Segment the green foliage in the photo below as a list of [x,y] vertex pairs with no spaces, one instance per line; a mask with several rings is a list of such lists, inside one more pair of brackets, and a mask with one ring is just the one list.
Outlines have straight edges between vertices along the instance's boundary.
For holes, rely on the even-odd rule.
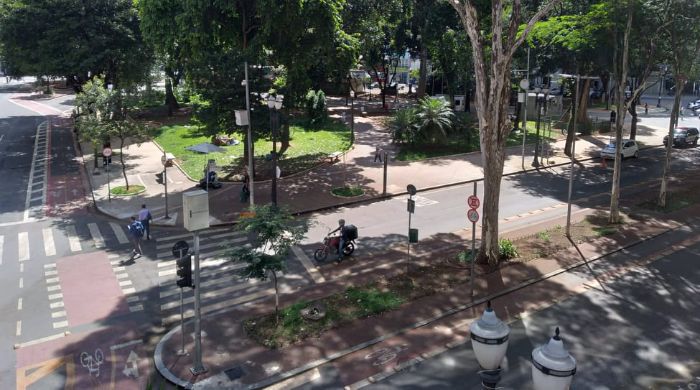
[[473,253],[469,250],[462,250],[464,251],[460,251],[457,255],[457,259],[459,262],[466,263],[470,263],[473,261],[474,257]]
[[501,260],[506,260],[518,257],[518,253],[516,248],[511,240],[507,239],[502,239],[498,241],[499,247],[499,255]]
[[79,86],[89,79],[88,74],[105,74],[108,80],[121,86],[127,86],[146,79],[152,62],[150,49],[142,42],[137,13],[132,0],[98,1],[56,0],[17,0],[0,13],[0,41],[2,45],[2,56],[10,75],[41,75],[55,77],[67,77],[69,82]]
[[324,121],[327,117],[327,110],[325,98],[325,93],[321,90],[316,91],[312,90],[309,90],[306,95],[305,100],[305,105],[308,117],[311,124],[315,124]]
[[537,233],[538,240],[539,239],[545,242],[549,242],[551,238],[551,237],[548,231],[545,231]]
[[331,190],[332,194],[341,197],[353,197],[360,196],[364,194],[364,192],[361,187],[355,186],[345,186],[343,187],[338,187]]
[[390,125],[392,141],[398,143],[414,143],[416,135],[416,125],[417,121],[416,110],[413,108],[398,109],[393,116]]
[[392,291],[381,291],[377,288],[373,286],[362,287],[364,288],[351,287],[346,290],[346,295],[348,300],[357,304],[357,315],[361,317],[369,316],[397,308],[404,302],[404,299]]
[[416,115],[417,123],[417,136],[430,143],[444,142],[447,138],[448,131],[452,125],[452,121],[454,117],[454,113],[448,103],[444,99],[427,97],[420,100]]

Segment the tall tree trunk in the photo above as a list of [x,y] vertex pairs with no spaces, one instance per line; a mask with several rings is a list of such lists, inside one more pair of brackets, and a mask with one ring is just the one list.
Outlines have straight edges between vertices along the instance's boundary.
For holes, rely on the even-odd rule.
[[274,287],[275,291],[275,320],[276,325],[279,324],[279,298],[278,279],[275,271],[271,271],[273,278]]
[[[617,82],[616,125],[616,148],[612,187],[611,193],[609,223],[619,224],[621,220],[619,209],[620,184],[622,157],[622,138],[625,110],[625,86],[628,72],[629,40],[633,16],[632,6],[628,5],[627,14],[627,22],[623,36],[621,59],[621,63],[618,64],[620,70]],[[616,62],[618,57],[614,56]]]
[[119,137],[120,141],[119,151],[120,155],[120,162],[122,170],[122,174],[124,178],[127,192],[128,192],[129,188],[129,183],[128,178],[126,172],[126,167],[124,159],[123,147],[125,142],[124,137]]
[[168,116],[172,116],[174,112],[179,109],[179,105],[175,96],[173,90],[171,79],[169,76],[166,76],[165,81],[165,102],[168,108]]
[[419,74],[419,78],[417,90],[416,94],[418,99],[424,98],[426,92],[427,78],[427,68],[428,52],[427,48],[424,43],[421,42],[421,48],[419,56],[420,63]]
[[630,135],[630,139],[636,140],[637,125],[637,121],[638,115],[637,110],[637,106],[636,102],[635,102],[628,107],[628,112],[630,113],[631,117]]
[[677,123],[681,100],[681,92],[682,88],[676,88],[674,102],[669,123],[668,141],[665,147],[665,154],[658,202],[659,207],[666,208],[667,196],[668,178],[671,170],[670,163],[672,155],[673,137],[673,133],[675,126],[674,124]]
[[579,124],[589,124],[588,110],[590,91],[590,79],[585,79],[579,89],[580,93],[579,100],[579,106],[577,109],[577,119]]

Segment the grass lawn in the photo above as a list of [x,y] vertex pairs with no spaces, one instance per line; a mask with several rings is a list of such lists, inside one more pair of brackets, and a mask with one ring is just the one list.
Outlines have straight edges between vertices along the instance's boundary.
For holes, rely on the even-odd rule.
[[[244,165],[242,158],[244,149],[242,143],[243,135],[237,132],[232,135],[235,139],[242,142],[237,145],[223,146],[224,152],[219,152],[204,154],[186,150],[190,146],[211,141],[211,136],[205,135],[198,127],[189,125],[176,125],[159,127],[155,140],[167,151],[175,156],[178,163],[192,178],[197,179],[203,177],[203,169],[209,159],[215,159],[217,164],[221,168],[219,176],[225,178],[231,175],[241,173]],[[338,151],[346,151],[350,146],[350,132],[348,128],[339,122],[330,120],[322,125],[310,127],[301,122],[293,123],[290,127],[290,146],[278,162],[283,176],[306,169],[318,164],[320,157]],[[256,140],[254,147],[256,162],[257,179],[265,179],[266,175],[272,171],[272,163],[264,158],[272,149],[272,141],[266,137]],[[280,145],[278,141],[277,146],[279,151]]]
[[[429,144],[402,145],[396,158],[400,161],[416,161],[436,157],[479,151],[479,144],[478,135],[474,134],[468,139],[465,134],[453,134],[448,136],[447,143],[428,145]],[[545,130],[543,124],[541,124],[540,131],[540,136],[549,141],[553,142],[557,139],[563,137],[560,130],[552,128],[551,133]],[[526,143],[530,144],[535,142],[536,128],[536,121],[528,121]],[[513,146],[522,145],[522,133],[511,133],[507,141],[507,146]]]

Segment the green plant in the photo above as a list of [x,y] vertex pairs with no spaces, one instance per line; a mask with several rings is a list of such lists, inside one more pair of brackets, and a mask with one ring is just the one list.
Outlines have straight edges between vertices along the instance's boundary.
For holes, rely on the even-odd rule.
[[595,231],[597,236],[600,237],[609,235],[613,234],[617,232],[617,227],[613,226],[601,226],[597,227],[594,227],[591,229]]
[[404,142],[412,143],[415,141],[416,129],[416,109],[411,108],[397,110],[390,123],[391,134],[392,136],[392,141],[396,143],[406,143]]
[[364,194],[364,192],[361,187],[355,186],[345,186],[343,187],[338,187],[331,190],[332,194],[342,197],[351,197],[360,196]]
[[417,121],[418,133],[420,137],[429,142],[434,143],[439,141],[443,142],[447,140],[447,133],[452,125],[452,121],[454,117],[454,113],[448,103],[444,99],[438,98],[427,97],[420,100],[416,116]]
[[145,187],[141,185],[135,185],[131,184],[128,188],[124,186],[119,186],[111,188],[111,194],[119,196],[126,196],[133,195],[141,193],[145,191]]
[[500,239],[499,242],[499,255],[501,260],[506,260],[518,257],[518,253],[516,248],[511,240],[507,239]]
[[537,233],[537,237],[541,240],[545,242],[549,242],[551,239],[551,237],[548,231],[545,231]]
[[322,122],[326,119],[327,115],[327,111],[325,99],[325,93],[321,90],[315,91],[313,90],[309,90],[305,98],[305,105],[309,119],[311,124]]
[[364,288],[349,287],[346,291],[347,299],[357,305],[358,316],[367,316],[383,312],[394,309],[400,306],[404,300],[391,291],[381,291],[373,286],[368,286]]
[[472,250],[463,250],[457,254],[457,259],[459,262],[466,263],[471,263],[474,257],[471,251]]

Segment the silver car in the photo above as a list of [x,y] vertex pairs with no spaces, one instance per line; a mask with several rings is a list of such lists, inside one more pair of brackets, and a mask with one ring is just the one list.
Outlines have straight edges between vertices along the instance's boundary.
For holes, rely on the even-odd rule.
[[[626,139],[622,141],[621,155],[623,159],[629,157],[633,157],[637,158],[639,153],[639,149],[638,145],[635,140]],[[609,143],[601,150],[600,154],[601,158],[608,159],[614,159],[616,150],[616,143],[614,140]]]

